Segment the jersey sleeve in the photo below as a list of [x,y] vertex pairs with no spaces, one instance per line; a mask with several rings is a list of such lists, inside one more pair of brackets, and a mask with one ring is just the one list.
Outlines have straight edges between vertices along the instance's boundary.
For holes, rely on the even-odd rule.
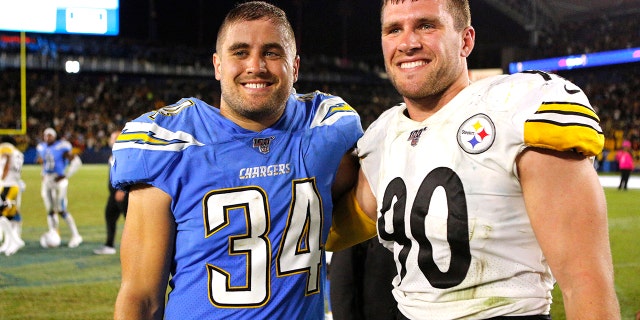
[[66,152],[70,153],[73,151],[73,147],[71,143],[69,141],[65,140],[60,140],[60,145],[62,149]]
[[357,154],[360,160],[360,164],[374,195],[379,196],[376,194],[379,175],[379,171],[382,167],[381,163],[382,159],[382,152],[381,148],[387,136],[386,129],[395,121],[397,113],[402,111],[405,108],[401,105],[391,108],[380,115],[378,119],[373,122],[367,129],[364,135],[357,143]]
[[12,148],[7,145],[3,144],[0,144],[0,156],[5,155],[10,155],[12,152],[13,151]]
[[599,118],[582,90],[572,83],[558,76],[539,72],[539,76],[543,78],[544,82],[540,87],[535,89],[541,97],[541,102],[535,106],[534,114],[529,114],[523,125],[523,137],[525,146],[545,148],[560,151],[574,151],[587,156],[594,156],[602,152],[604,144],[604,135],[599,123]]
[[354,147],[357,141],[363,134],[360,118],[356,110],[341,98],[336,96],[327,95],[316,91],[316,96],[320,99],[319,104],[311,125],[311,128],[323,126],[334,126],[342,137],[347,145],[347,149]]
[[202,146],[201,142],[197,141],[187,128],[176,127],[176,124],[185,123],[179,118],[189,116],[184,114],[166,114],[166,110],[174,110],[179,103],[151,113],[146,114],[126,124],[122,132],[118,137],[113,147],[113,162],[111,168],[111,183],[115,188],[126,190],[133,184],[144,183],[155,185],[155,181],[164,174],[167,170],[171,170],[173,162],[181,155],[181,151],[192,146]]

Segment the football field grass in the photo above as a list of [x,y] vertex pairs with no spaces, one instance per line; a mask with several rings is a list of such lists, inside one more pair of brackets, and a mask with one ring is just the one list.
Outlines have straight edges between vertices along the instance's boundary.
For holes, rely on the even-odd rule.
[[[111,319],[113,315],[113,306],[120,282],[120,267],[118,255],[95,256],[92,251],[104,244],[105,236],[104,207],[106,202],[108,165],[84,165],[77,174],[70,179],[69,194],[69,210],[73,215],[85,242],[77,248],[71,249],[66,246],[70,236],[69,231],[64,221],[59,224],[63,243],[59,248],[44,249],[39,246],[39,237],[47,228],[44,208],[40,196],[39,166],[28,165],[23,169],[23,177],[27,185],[22,201],[23,227],[23,238],[27,245],[13,256],[6,257],[0,253],[0,320],[19,319],[63,319],[72,320]],[[610,233],[616,277],[616,290],[620,301],[623,319],[634,319],[634,315],[640,306],[640,190],[618,191],[612,188],[605,188],[608,204]],[[564,319],[560,294],[556,289],[551,317],[556,320]],[[119,247],[123,222],[121,218],[115,245]]]

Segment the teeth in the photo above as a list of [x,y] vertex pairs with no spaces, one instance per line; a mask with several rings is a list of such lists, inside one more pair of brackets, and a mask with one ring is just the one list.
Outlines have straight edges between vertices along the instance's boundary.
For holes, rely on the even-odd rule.
[[415,62],[410,62],[402,63],[399,68],[406,69],[412,68],[416,67],[421,66],[426,64],[426,62],[424,61],[413,61]]
[[263,88],[267,87],[267,84],[265,83],[247,83],[245,86],[249,88],[255,88],[255,89],[259,88]]

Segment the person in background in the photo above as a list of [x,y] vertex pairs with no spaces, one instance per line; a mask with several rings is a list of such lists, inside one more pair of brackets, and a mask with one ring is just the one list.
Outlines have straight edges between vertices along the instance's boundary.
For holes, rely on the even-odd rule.
[[[106,236],[106,241],[104,246],[94,250],[94,253],[100,255],[106,255],[115,254],[116,250],[114,245],[117,226],[117,222],[121,214],[126,218],[126,214],[128,205],[128,193],[122,190],[116,189],[112,186],[109,179],[108,184],[109,194],[105,208]],[[120,133],[120,131],[115,131],[110,135],[109,145],[112,149],[116,140]],[[113,155],[109,159],[109,164],[113,165]]]
[[25,245],[24,241],[21,238],[21,227],[22,221],[20,212],[21,194],[24,187],[24,183],[21,178],[21,174],[24,161],[24,156],[22,152],[16,148],[16,142],[11,136],[2,136],[0,143],[0,238],[1,239],[0,252],[8,256],[13,255]]
[[[62,217],[68,225],[71,233],[71,237],[68,243],[68,247],[73,248],[77,247],[84,241],[78,230],[73,216],[67,210],[68,202],[67,195],[69,180],[80,168],[82,164],[80,157],[72,153],[72,147],[70,143],[63,139],[57,139],[57,132],[52,128],[46,128],[43,133],[44,141],[40,142],[36,147],[37,155],[37,162],[42,164],[42,177],[41,194],[47,213],[48,233],[58,233],[59,220],[58,216]],[[46,232],[41,238],[41,245],[46,236]]]
[[[221,88],[220,107],[216,108],[196,98],[184,98],[174,104],[146,114],[126,124],[113,149],[112,183],[117,189],[129,189],[129,206],[121,243],[122,282],[115,304],[115,319],[324,319],[325,308],[323,291],[326,274],[324,247],[331,226],[333,202],[352,186],[357,174],[351,151],[362,132],[359,116],[352,107],[339,97],[319,92],[296,94],[293,85],[297,81],[300,62],[291,26],[282,10],[262,1],[240,3],[227,14],[219,30],[213,60],[214,71]],[[168,281],[171,289],[166,302]]]
[[634,169],[634,161],[632,156],[630,152],[631,150],[631,142],[625,139],[622,144],[622,149],[617,152],[615,156],[618,163],[618,167],[620,172],[620,182],[617,190],[627,190],[628,184],[629,179],[631,174]]
[[550,319],[551,293],[556,281],[562,291],[566,319],[620,319],[620,310],[615,291],[605,196],[592,162],[595,155],[601,152],[604,140],[598,117],[581,89],[559,76],[539,71],[527,71],[517,74],[495,76],[471,83],[466,61],[475,46],[475,35],[468,0],[383,0],[381,12],[381,43],[386,70],[393,85],[403,97],[403,103],[388,109],[369,127],[357,146],[361,169],[355,193],[358,206],[373,219],[377,219],[378,237],[385,247],[393,251],[398,273],[393,282],[393,294],[404,319]]

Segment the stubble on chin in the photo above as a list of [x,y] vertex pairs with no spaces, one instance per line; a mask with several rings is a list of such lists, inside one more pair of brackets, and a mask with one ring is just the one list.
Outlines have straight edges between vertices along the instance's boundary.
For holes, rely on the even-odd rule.
[[243,118],[257,122],[261,122],[267,119],[275,118],[279,118],[284,109],[288,95],[279,94],[266,99],[251,99],[242,97],[239,95],[229,94],[229,95],[223,93],[222,98],[226,103],[227,107],[234,113]]
[[435,96],[442,94],[445,90],[447,80],[445,76],[440,77],[433,74],[427,74],[422,76],[406,77],[395,75],[390,78],[391,84],[395,87],[399,94],[406,98],[414,100],[418,100]]

